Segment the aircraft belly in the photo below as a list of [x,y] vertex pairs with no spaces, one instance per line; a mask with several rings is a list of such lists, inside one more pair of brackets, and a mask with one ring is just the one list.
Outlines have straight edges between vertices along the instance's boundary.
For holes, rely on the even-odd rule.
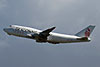
[[69,38],[59,37],[53,36],[49,36],[48,39],[48,41],[55,42],[64,43],[75,42],[77,40],[73,38]]

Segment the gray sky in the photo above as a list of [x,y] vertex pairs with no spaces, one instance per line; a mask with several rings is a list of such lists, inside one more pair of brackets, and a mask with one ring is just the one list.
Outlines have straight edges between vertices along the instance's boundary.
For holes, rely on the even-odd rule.
[[[100,40],[99,42],[100,36],[99,32],[100,22],[100,1],[98,0],[0,0],[0,67],[100,67]],[[53,31],[56,32],[68,34],[74,34],[78,32],[82,29],[86,27],[91,24],[96,25],[96,27],[91,37],[92,39],[92,41],[88,43],[79,43],[67,44],[53,45],[46,43],[41,44],[37,43],[33,40],[30,39],[20,38],[12,36],[8,36],[2,29],[9,26],[9,25],[14,24],[28,26],[40,29],[45,29],[49,27],[56,26],[57,28]]]

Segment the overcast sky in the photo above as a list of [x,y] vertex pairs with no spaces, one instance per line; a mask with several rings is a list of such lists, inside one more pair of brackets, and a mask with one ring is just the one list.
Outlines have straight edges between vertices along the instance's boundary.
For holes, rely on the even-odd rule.
[[[98,0],[0,0],[0,67],[100,67],[100,30],[100,1]],[[41,29],[45,29],[54,26],[56,26],[56,29],[53,31],[56,32],[68,34],[74,34],[78,32],[84,28],[91,24],[94,25],[96,25],[96,27],[91,36],[92,40],[91,42],[87,43],[80,43],[66,44],[54,45],[46,43],[36,43],[34,40],[16,37],[7,35],[3,30],[3,28],[7,27],[10,25],[14,25],[12,24],[22,25],[36,28]]]

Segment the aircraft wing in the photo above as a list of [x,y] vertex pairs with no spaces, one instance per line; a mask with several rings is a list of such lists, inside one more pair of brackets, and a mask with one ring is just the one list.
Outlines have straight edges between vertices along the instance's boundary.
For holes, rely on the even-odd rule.
[[55,29],[57,27],[53,27],[48,29],[47,29],[39,33],[39,35],[40,37],[47,38],[47,36],[51,35],[49,33]]
[[38,31],[38,33],[30,34],[26,34],[31,38],[36,39],[36,42],[46,42],[47,38],[50,34],[50,32],[54,30],[56,27],[52,27],[52,28],[47,29],[43,31]]

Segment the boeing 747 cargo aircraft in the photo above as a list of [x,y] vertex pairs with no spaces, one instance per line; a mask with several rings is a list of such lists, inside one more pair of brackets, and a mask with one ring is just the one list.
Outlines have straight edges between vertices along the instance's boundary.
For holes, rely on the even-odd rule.
[[89,37],[91,33],[95,27],[96,26],[90,25],[84,29],[74,35],[69,35],[57,33],[51,32],[57,27],[53,27],[45,30],[40,30],[33,28],[23,26],[15,25],[11,25],[7,28],[2,29],[9,35],[12,35],[20,37],[28,38],[36,40],[36,42],[42,43],[46,43],[46,42],[54,44],[64,43],[68,43],[83,42],[88,42],[92,40],[89,38]]

